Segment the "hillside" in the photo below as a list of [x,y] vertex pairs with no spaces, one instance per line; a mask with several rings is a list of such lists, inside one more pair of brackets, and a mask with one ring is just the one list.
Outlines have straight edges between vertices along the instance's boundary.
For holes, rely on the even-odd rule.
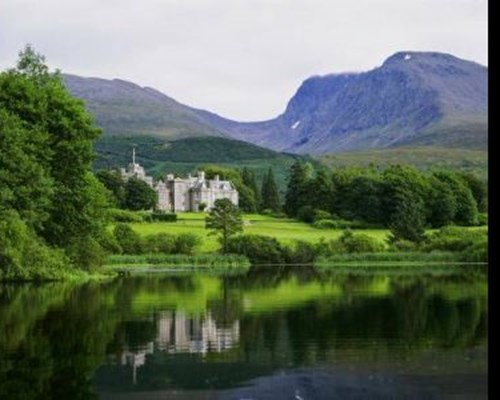
[[245,142],[223,138],[211,137],[187,138],[173,141],[156,137],[144,136],[104,136],[96,144],[98,158],[94,164],[95,169],[104,168],[116,168],[125,167],[130,161],[133,146],[137,147],[137,161],[143,165],[150,174],[157,176],[169,172],[181,174],[194,173],[203,165],[214,164],[237,168],[249,167],[255,173],[259,184],[263,175],[269,167],[273,168],[278,186],[281,192],[285,190],[287,172],[289,168],[299,156],[319,167],[319,162],[307,157],[280,153],[251,144]]
[[383,167],[395,164],[405,164],[414,166],[420,170],[445,169],[449,169],[459,171],[469,172],[486,181],[487,179],[488,156],[487,151],[481,150],[451,149],[436,147],[401,147],[403,148],[381,149],[376,149],[361,151],[337,153],[322,156],[318,158],[323,164],[332,169],[345,167],[377,165]]
[[103,130],[105,135],[150,135],[172,139],[179,138],[205,136],[228,136],[213,125],[207,124],[202,116],[202,112],[179,103],[166,95],[148,87],[141,87],[133,83],[117,79],[110,80],[97,78],[85,78],[74,75],[64,74],[63,79],[69,91],[75,96],[84,100],[87,108],[94,116],[97,123]]
[[218,126],[229,131],[234,137],[278,150],[302,153],[322,154],[343,151],[416,145],[425,145],[446,147],[487,149],[487,94],[488,72],[486,67],[442,53],[400,52],[390,57],[379,67],[367,72],[318,76],[307,79],[289,102],[285,112],[275,119],[259,123],[231,124],[221,121]]

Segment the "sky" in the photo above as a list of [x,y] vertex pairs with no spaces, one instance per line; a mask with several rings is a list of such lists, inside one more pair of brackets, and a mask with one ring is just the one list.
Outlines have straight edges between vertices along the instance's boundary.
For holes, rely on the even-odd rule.
[[482,0],[0,0],[0,70],[12,67],[20,50],[28,43],[45,56],[49,66],[73,74],[111,79],[118,78],[157,89],[183,103],[208,110],[238,121],[252,121],[270,119],[280,114],[303,80],[314,75],[368,70],[381,65],[386,58],[398,51],[439,51],[487,65],[487,0]]

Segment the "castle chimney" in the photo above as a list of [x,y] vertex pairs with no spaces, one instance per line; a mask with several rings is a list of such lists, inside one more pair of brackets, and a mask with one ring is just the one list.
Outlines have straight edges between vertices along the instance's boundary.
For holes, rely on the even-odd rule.
[[204,171],[200,171],[199,173],[199,177],[203,180],[205,180],[205,173]]
[[219,174],[215,175],[215,181],[217,181],[218,183],[219,179],[219,175],[217,175]]

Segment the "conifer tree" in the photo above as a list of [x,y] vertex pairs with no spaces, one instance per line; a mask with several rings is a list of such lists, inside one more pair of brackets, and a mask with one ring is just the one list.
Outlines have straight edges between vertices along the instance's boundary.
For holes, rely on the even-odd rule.
[[308,170],[306,165],[301,160],[297,160],[290,169],[284,207],[286,214],[292,217],[296,216],[298,211],[302,206],[307,205],[308,187],[307,189],[308,181]]
[[263,179],[261,195],[261,210],[269,209],[276,212],[281,208],[279,195],[272,168],[269,168],[268,172]]

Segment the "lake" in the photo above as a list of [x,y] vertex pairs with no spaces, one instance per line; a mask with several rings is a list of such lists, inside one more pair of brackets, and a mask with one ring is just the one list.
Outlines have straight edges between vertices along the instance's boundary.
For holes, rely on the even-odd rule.
[[305,267],[266,267],[228,275],[189,273],[135,275],[103,282],[84,283],[0,284],[0,399],[281,399],[487,399],[487,363],[487,276],[481,272],[460,271],[438,274],[424,274],[384,272],[377,273],[321,272]]

